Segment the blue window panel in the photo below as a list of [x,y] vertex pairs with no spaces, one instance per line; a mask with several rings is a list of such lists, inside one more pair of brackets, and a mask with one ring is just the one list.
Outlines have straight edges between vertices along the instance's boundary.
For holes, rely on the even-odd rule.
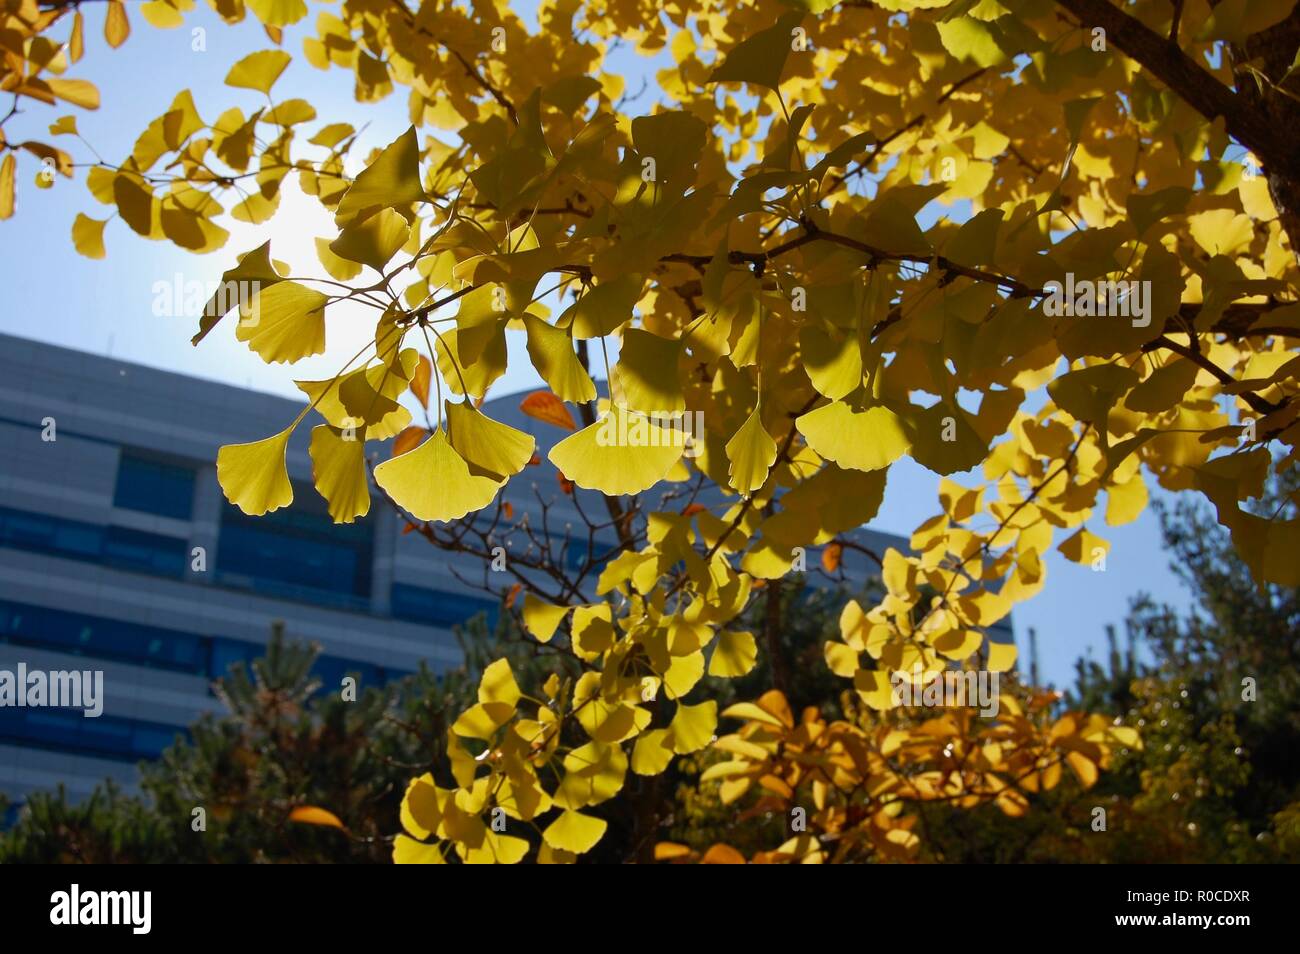
[[193,469],[186,467],[152,460],[125,453],[120,458],[114,500],[114,506],[187,521],[192,517],[195,477]]
[[227,675],[231,667],[238,663],[250,663],[262,654],[263,648],[247,642],[218,637],[211,641],[208,675],[214,679]]
[[68,747],[115,754],[122,756],[131,756],[134,751],[132,743],[132,727],[128,720],[110,717],[87,718],[75,710],[49,710],[70,723],[66,729],[75,735],[75,739]]
[[475,596],[425,588],[402,583],[394,583],[391,592],[392,615],[396,618],[446,627],[466,621],[479,613],[487,613],[489,626],[495,626],[500,608],[497,601]]
[[63,519],[43,514],[0,508],[0,545],[31,551],[56,554],[85,559],[98,559],[102,551],[102,529],[93,525]]
[[104,542],[104,563],[113,567],[140,571],[179,579],[184,576],[189,543],[182,539],[162,536],[122,527],[110,526],[107,530]]
[[570,541],[564,546],[563,561],[566,568],[572,571],[580,570],[585,564],[590,554],[588,547],[583,543],[576,541]]
[[[369,607],[373,545],[373,522],[364,520],[348,525],[334,525],[321,504],[304,502],[259,518],[250,518],[228,503],[223,509],[217,560],[217,580],[224,584],[277,596],[361,610]],[[306,490],[301,496],[311,500]]]
[[0,508],[0,546],[104,564],[117,568],[176,578],[183,576],[188,550],[186,540],[119,527],[103,527],[50,515]]
[[183,632],[7,601],[0,601],[0,639],[14,644],[53,649],[73,654],[206,675],[208,653],[203,637]]
[[144,759],[154,759],[160,756],[163,751],[175,743],[178,735],[183,737],[187,736],[187,732],[161,725],[137,721],[133,726],[131,744],[138,757]]
[[61,520],[52,528],[51,543],[51,550],[58,553],[76,555],[88,558],[97,558],[102,551],[104,536],[104,529],[88,524]]
[[[45,742],[52,746],[73,749],[78,748],[81,737],[78,727],[68,713],[56,709],[38,708],[14,710],[21,717],[15,721],[20,727],[20,734],[28,738]],[[82,721],[91,721],[79,712],[72,712],[71,716]]]
[[104,715],[94,718],[86,718],[79,709],[5,707],[0,710],[0,740],[51,750],[92,755],[103,758],[135,762],[144,759],[155,759],[180,736],[188,736],[187,730],[156,723]]

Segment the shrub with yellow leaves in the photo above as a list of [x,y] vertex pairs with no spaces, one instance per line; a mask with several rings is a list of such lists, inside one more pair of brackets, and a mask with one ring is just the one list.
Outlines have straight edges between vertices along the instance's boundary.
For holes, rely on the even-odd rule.
[[[719,799],[727,806],[757,792],[737,821],[766,813],[783,818],[789,838],[769,850],[757,852],[748,860],[757,863],[826,863],[910,860],[920,848],[915,805],[936,802],[967,809],[991,802],[1012,818],[1025,814],[1029,796],[1056,788],[1067,765],[1084,788],[1091,787],[1117,747],[1141,745],[1134,729],[1114,725],[1101,716],[1070,713],[1053,720],[1048,713],[1053,694],[1033,692],[1024,709],[1012,694],[1002,695],[1003,714],[996,722],[983,719],[971,708],[953,708],[938,716],[920,718],[904,709],[885,716],[867,707],[848,705],[851,718],[829,722],[814,708],[805,709],[797,724],[783,695],[773,690],[754,703],[739,704],[724,711],[722,716],[744,720],[739,732],[721,737],[713,747],[728,756],[702,772],[701,781],[719,780]],[[655,847],[660,860],[720,863],[724,858],[744,862],[744,855],[720,844],[701,854],[683,845],[667,842]]]

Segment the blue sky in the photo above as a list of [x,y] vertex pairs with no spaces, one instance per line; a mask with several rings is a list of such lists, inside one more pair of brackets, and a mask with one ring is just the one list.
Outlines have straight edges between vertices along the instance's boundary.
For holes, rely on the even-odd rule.
[[[31,186],[37,164],[26,154],[20,157],[16,218],[0,225],[5,249],[0,268],[6,292],[0,307],[0,331],[289,397],[300,397],[291,379],[330,377],[374,329],[370,311],[331,310],[328,352],[290,368],[266,365],[223,328],[193,349],[194,318],[154,316],[155,283],[215,282],[237,254],[271,239],[275,257],[289,262],[296,274],[318,274],[313,239],[333,235],[331,217],[298,191],[291,177],[278,217],[262,227],[226,222],[232,234],[225,248],[204,257],[137,237],[120,221],[111,222],[104,234],[109,257],[96,262],[77,255],[71,245],[70,228],[77,211],[102,219],[111,208],[97,204],[85,188],[83,174],[42,191]],[[61,114],[75,113],[81,133],[107,161],[121,160],[150,120],[166,111],[178,90],[189,86],[200,114],[210,121],[233,104],[248,112],[262,103],[259,94],[222,85],[230,66],[247,53],[270,46],[260,27],[251,22],[228,28],[203,4],[187,15],[184,27],[170,31],[153,30],[132,10],[133,32],[125,45],[113,52],[102,41],[103,4],[86,4],[86,55],[66,75],[90,79],[99,86],[104,104],[98,112],[31,105],[5,127],[10,139],[45,138],[46,126]],[[1135,524],[1111,529],[1097,516],[1089,527],[1112,543],[1105,573],[1073,564],[1054,553],[1047,558],[1048,583],[1040,597],[1017,608],[1013,621],[1024,654],[1026,628],[1037,628],[1042,675],[1059,686],[1071,681],[1073,660],[1091,649],[1104,656],[1104,625],[1123,622],[1129,598],[1141,589],[1180,607],[1188,601],[1161,548],[1156,516],[1149,509]],[[360,107],[353,101],[351,75],[339,69],[321,73],[298,58],[273,89],[276,100],[302,96],[316,105],[320,123],[340,121],[369,124],[362,141],[366,148],[387,144],[409,126],[401,88],[384,102]],[[874,527],[904,534],[937,511],[937,477],[905,458],[891,470],[884,504]],[[514,340],[508,374],[492,389],[495,397],[540,386],[519,340]],[[623,53],[618,62],[628,70],[628,89],[639,89],[642,76],[658,67]],[[285,49],[299,56],[305,23],[286,31]],[[82,162],[93,158],[84,145],[63,136],[59,144]],[[191,30],[205,29],[206,51],[195,51]],[[650,110],[649,94],[632,108]]]

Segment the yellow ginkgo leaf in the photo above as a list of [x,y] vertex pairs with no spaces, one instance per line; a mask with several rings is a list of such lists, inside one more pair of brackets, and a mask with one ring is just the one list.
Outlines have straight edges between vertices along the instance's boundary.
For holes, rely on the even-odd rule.
[[236,333],[237,340],[245,342],[267,363],[294,362],[304,357],[322,353],[325,349],[325,332],[324,309],[328,299],[326,295],[292,281],[284,281],[257,290],[248,308],[241,307]]
[[553,636],[556,629],[569,611],[570,607],[554,605],[543,601],[531,593],[526,595],[522,612],[525,628],[542,643],[548,642]]
[[1148,500],[1148,491],[1142,476],[1139,472],[1124,483],[1110,486],[1107,491],[1106,523],[1111,526],[1119,526],[1132,522],[1145,510]]
[[564,757],[563,766],[566,773],[554,797],[555,804],[563,808],[577,809],[601,803],[615,797],[623,786],[629,760],[620,745],[593,741],[572,750]]
[[1188,216],[1189,232],[1198,245],[1209,255],[1231,255],[1249,244],[1254,234],[1254,226],[1249,217],[1229,209],[1216,209]]
[[677,754],[685,754],[700,750],[709,744],[713,737],[717,724],[717,703],[713,699],[696,705],[679,704],[675,715],[669,727],[672,737],[672,747]]
[[103,259],[106,253],[103,238],[104,227],[108,222],[91,218],[78,212],[72,227],[72,238],[76,251],[89,258],[96,259]]
[[724,678],[735,678],[747,674],[755,665],[757,658],[757,646],[753,634],[745,631],[722,630],[718,636],[708,667],[708,675]]
[[608,335],[632,318],[633,308],[641,297],[643,282],[642,275],[628,274],[615,279],[605,281],[591,288],[561,314],[557,321],[558,327],[568,330],[576,339],[586,339]]
[[120,0],[110,0],[105,16],[104,31],[104,37],[109,46],[115,49],[121,46],[129,36],[130,26],[124,3]]
[[264,289],[283,281],[270,257],[270,241],[240,256],[235,266],[225,271],[217,290],[205,305],[198,331],[190,341],[196,346],[230,310],[238,306],[245,309],[252,305],[253,289]]
[[361,273],[363,266],[359,263],[342,258],[332,251],[329,240],[319,237],[314,240],[318,257],[322,265],[330,276],[339,282],[348,282]]
[[535,441],[531,435],[487,417],[469,403],[444,401],[450,442],[455,451],[469,463],[471,473],[502,483],[525,467],[534,455]]
[[527,840],[514,836],[499,834],[490,829],[484,830],[482,843],[476,847],[470,847],[462,855],[466,864],[517,864],[527,855],[530,845]]
[[403,834],[399,833],[394,841],[393,854],[393,863],[398,864],[446,864],[445,858],[440,847],[436,844],[423,844]]
[[887,408],[879,405],[860,411],[841,401],[835,401],[797,418],[796,425],[814,451],[844,467],[864,471],[873,471],[888,467],[906,453],[910,445],[899,418]]
[[438,829],[442,816],[438,790],[431,774],[427,774],[413,779],[409,782],[400,807],[400,820],[404,829],[413,836],[423,839],[428,837]]
[[683,454],[685,447],[684,432],[670,427],[666,428],[646,416],[613,404],[604,417],[555,445],[548,454],[549,460],[568,478],[581,487],[598,491],[611,496],[639,494],[661,481]]
[[472,474],[467,463],[451,446],[443,429],[439,427],[431,437],[414,450],[379,464],[374,471],[375,482],[399,505],[420,520],[445,522],[458,519],[473,511],[483,509],[495,496],[499,487],[496,481]]
[[527,350],[535,368],[556,396],[565,401],[584,403],[595,399],[598,394],[590,375],[580,362],[574,350],[573,341],[567,332],[532,314],[525,313],[522,318],[527,334]]
[[638,734],[648,726],[652,714],[644,708],[623,703],[608,703],[601,696],[601,676],[599,672],[589,671],[580,677],[573,690],[573,711],[582,727],[593,740],[612,743],[619,742]]
[[98,89],[89,81],[78,79],[65,79],[49,78],[44,81],[53,95],[65,101],[86,109],[98,109],[100,101],[100,95]]
[[370,499],[363,441],[329,425],[319,425],[313,428],[309,451],[313,464],[313,478],[316,489],[328,503],[328,511],[335,523],[350,523],[369,512]]
[[975,429],[968,415],[960,408],[941,402],[928,408],[917,411],[903,421],[913,459],[934,472],[943,475],[964,471],[976,466],[988,455],[988,444]]
[[703,676],[705,667],[704,658],[701,650],[681,656],[671,656],[669,666],[662,674],[664,686],[671,699],[680,699],[690,692]]
[[521,693],[507,659],[499,659],[487,666],[482,675],[478,689],[478,698],[481,703],[497,702],[507,704],[513,708],[521,697]]
[[1077,532],[1062,542],[1057,549],[1069,559],[1074,562],[1082,564],[1094,564],[1099,560],[1104,561],[1110,546],[1108,542],[1090,532],[1085,528],[1080,528]]
[[136,233],[145,237],[162,237],[158,232],[159,218],[159,203],[149,188],[144,185],[135,177],[125,174],[119,174],[114,178],[112,186],[114,200],[123,221]]
[[629,329],[624,332],[617,365],[613,370],[617,399],[628,407],[649,414],[667,415],[685,408],[685,400],[678,374],[678,362],[681,351],[681,342],[667,339],[640,329]]
[[854,676],[854,687],[864,702],[873,709],[880,711],[890,710],[894,704],[894,694],[888,676],[884,671],[876,670],[859,669]]
[[673,735],[666,729],[658,729],[643,733],[637,738],[633,748],[630,764],[632,771],[638,775],[649,776],[662,773],[671,762],[674,754],[673,743]]
[[824,645],[824,658],[831,671],[837,675],[846,678],[852,678],[860,667],[860,652],[844,643],[835,641],[826,641]]
[[547,828],[542,834],[546,843],[555,849],[580,854],[590,851],[600,840],[607,828],[607,824],[604,820],[575,811],[569,810],[563,812]]
[[732,488],[742,494],[749,494],[761,488],[765,482],[769,471],[778,454],[778,446],[761,422],[760,409],[756,406],[745,422],[726,444],[726,452],[730,462],[729,473]]
[[754,702],[732,704],[720,714],[724,717],[759,722],[779,729],[792,727],[792,719],[784,718],[784,714],[773,713]]
[[410,234],[410,227],[405,218],[393,209],[384,208],[365,218],[345,227],[337,239],[330,243],[329,250],[341,259],[367,265],[381,272],[394,255],[406,242]]
[[501,702],[486,702],[474,705],[462,712],[453,725],[452,730],[456,735],[468,738],[486,740],[491,739],[495,732],[511,718],[515,711],[514,705]]
[[822,394],[834,400],[841,399],[861,386],[863,379],[863,364],[860,340],[855,332],[842,330],[826,324],[808,321],[799,329],[800,355],[805,369],[815,388]]
[[536,863],[541,865],[558,864],[572,864],[576,862],[576,856],[571,852],[558,850],[543,842],[539,847]]
[[1016,645],[1012,643],[988,643],[987,669],[991,672],[1007,672],[1015,665],[1018,653]]
[[960,661],[968,657],[980,648],[983,642],[983,636],[978,632],[968,629],[954,629],[936,637],[931,641],[935,650],[947,658]]
[[1097,781],[1099,773],[1097,764],[1090,759],[1078,752],[1067,752],[1066,761],[1074,772],[1085,789],[1090,787]]
[[282,50],[263,50],[248,55],[237,62],[230,70],[225,79],[226,86],[252,89],[266,94],[292,60],[290,54]]
[[[312,407],[336,428],[352,428],[359,432],[363,430],[365,440],[384,440],[400,433],[411,422],[410,412],[394,402],[405,390],[414,372],[419,356],[415,349],[404,349],[396,360],[353,371],[338,378],[315,381],[298,380],[294,382],[311,401]],[[368,418],[364,419],[349,412],[348,403]],[[384,350],[389,353],[395,345],[385,341]],[[384,411],[383,416],[375,419],[378,410]]]
[[478,352],[473,363],[467,363],[461,349],[458,331],[450,330],[442,332],[435,343],[437,365],[443,377],[453,393],[480,397],[486,394],[488,387],[506,371],[508,360],[505,330],[505,322],[498,322],[490,328],[491,334]]
[[255,517],[288,505],[293,501],[293,489],[287,472],[286,459],[287,444],[297,422],[278,434],[257,442],[224,446],[218,451],[217,462],[218,480],[227,499],[245,513]]
[[803,11],[798,11],[785,14],[774,26],[756,33],[744,40],[727,53],[722,63],[714,68],[708,82],[745,82],[774,90],[778,89],[783,71],[791,49],[791,32],[803,20]]
[[8,151],[0,163],[0,220],[7,219],[13,216],[15,203],[14,199],[16,160],[14,152]]
[[302,19],[307,13],[307,8],[304,0],[248,0],[248,6],[262,23],[269,27],[283,27],[294,23]]
[[575,608],[572,629],[572,643],[574,651],[585,660],[592,661],[597,658],[612,645],[618,635],[611,622],[610,607],[606,604],[598,604],[594,606]]
[[[418,140],[413,126],[384,149],[372,163],[358,175],[342,198],[336,211],[335,221],[340,228],[364,219],[380,208],[391,208],[402,212],[411,204],[428,200],[420,181]],[[297,4],[305,9],[302,0],[259,0],[267,4]]]

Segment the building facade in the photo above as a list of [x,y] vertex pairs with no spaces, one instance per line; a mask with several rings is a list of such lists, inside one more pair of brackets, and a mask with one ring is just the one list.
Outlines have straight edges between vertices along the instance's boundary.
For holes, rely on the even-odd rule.
[[0,706],[0,791],[18,800],[28,791],[66,785],[72,797],[83,796],[106,777],[131,787],[137,760],[155,757],[202,712],[215,706],[209,685],[233,663],[261,655],[275,621],[283,621],[287,637],[322,645],[317,674],[325,685],[337,686],[352,673],[363,687],[415,670],[423,660],[436,672],[460,663],[451,626],[498,604],[454,579],[444,555],[418,537],[401,537],[394,514],[380,505],[355,525],[334,526],[311,485],[307,425],[296,434],[287,457],[296,495],[293,506],[254,520],[226,502],[215,478],[216,448],[278,431],[302,409],[300,403],[7,336],[0,336],[0,671],[103,670],[103,714],[93,719],[72,708]]
[[[298,414],[302,403],[0,334],[0,671],[103,671],[103,714],[91,719],[75,708],[0,706],[0,791],[18,801],[28,792],[66,786],[73,799],[84,796],[106,777],[132,788],[136,761],[157,757],[200,714],[216,705],[209,685],[233,663],[261,656],[274,622],[283,622],[287,637],[321,644],[317,675],[327,688],[351,673],[363,688],[415,670],[423,661],[436,673],[459,664],[461,654],[451,627],[483,611],[494,619],[499,603],[475,584],[484,578],[483,560],[437,549],[418,534],[405,534],[398,516],[377,498],[368,516],[350,525],[333,525],[312,485],[307,446],[313,421],[304,421],[289,444],[288,468],[296,490],[292,507],[250,519],[223,499],[213,464],[218,447],[279,432]],[[541,463],[513,479],[503,494],[516,514],[533,514],[533,538],[543,534],[572,569],[612,546],[603,540],[590,549],[582,515],[602,512],[598,499],[564,494],[545,453],[565,433],[521,414],[517,395],[489,402],[487,413],[536,436]],[[897,538],[862,528],[859,541],[878,550],[906,544]],[[502,539],[507,552],[522,552],[530,541]]]

